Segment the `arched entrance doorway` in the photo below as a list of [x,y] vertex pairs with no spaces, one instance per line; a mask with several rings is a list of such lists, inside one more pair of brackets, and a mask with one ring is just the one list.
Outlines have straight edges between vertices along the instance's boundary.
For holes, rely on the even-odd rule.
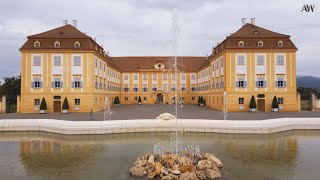
[[258,99],[257,102],[257,110],[261,112],[264,112],[265,110],[265,100],[263,99]]
[[157,96],[157,104],[162,104],[163,102],[163,94],[162,93],[158,93]]

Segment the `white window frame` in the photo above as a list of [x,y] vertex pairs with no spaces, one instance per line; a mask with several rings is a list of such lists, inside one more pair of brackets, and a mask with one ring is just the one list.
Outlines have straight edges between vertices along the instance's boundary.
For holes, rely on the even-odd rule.
[[[265,64],[265,56],[260,54],[258,55],[256,55],[257,60],[256,64],[260,66],[264,66]],[[261,61],[261,60],[262,60],[262,64]],[[263,59],[259,59],[261,58]]]
[[34,106],[40,106],[40,99],[34,99]]
[[243,41],[239,41],[238,43],[238,47],[241,48],[245,47],[244,46],[244,42]]
[[75,98],[75,106],[80,106],[81,103],[80,98]]
[[[285,65],[285,55],[281,54],[277,54],[276,57],[276,65]],[[282,57],[282,63],[279,63],[279,57]]]
[[[62,57],[59,55],[54,55],[53,58],[53,66],[62,66]],[[59,61],[58,65],[57,62],[56,64],[57,60],[59,60]],[[55,59],[58,58],[60,59]]]
[[[81,66],[81,56],[79,55],[74,55],[72,58],[73,62],[73,66]],[[78,59],[75,59],[79,57],[79,65],[78,62],[75,61],[78,60]]]
[[[237,57],[237,65],[241,66],[245,65],[245,55],[241,54],[238,54]],[[244,59],[239,58],[241,57]],[[242,64],[241,61],[240,60],[242,60]]]
[[76,48],[80,48],[81,46],[80,42],[76,41],[74,44],[75,49]]
[[54,44],[55,49],[56,48],[60,48],[60,42],[59,41],[55,41]]
[[41,43],[39,41],[35,41],[34,44],[34,48],[40,48],[41,47]]
[[244,105],[244,98],[238,98],[238,104],[240,105]]
[[[42,56],[40,55],[34,55],[32,56],[33,62],[33,66],[41,66],[41,62]],[[35,63],[36,61],[34,60],[39,60],[39,63]],[[39,58],[40,59],[35,59],[35,58]]]

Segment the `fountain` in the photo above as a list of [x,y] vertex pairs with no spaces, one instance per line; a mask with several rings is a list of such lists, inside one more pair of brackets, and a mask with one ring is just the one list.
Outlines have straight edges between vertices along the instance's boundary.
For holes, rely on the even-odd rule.
[[[154,151],[155,152],[138,157],[130,169],[130,173],[135,176],[141,176],[148,175],[149,178],[155,178],[159,176],[165,180],[181,179],[182,180],[212,179],[222,177],[219,168],[223,167],[221,161],[212,154],[206,153],[201,155],[199,145],[191,144],[193,145],[188,145],[183,148],[181,137],[183,133],[180,126],[179,128],[178,107],[182,107],[182,99],[178,100],[178,88],[175,92],[174,101],[175,115],[168,113],[164,113],[158,116],[157,119],[168,120],[175,120],[175,132],[170,133],[170,137],[169,142],[159,142],[154,145]],[[175,77],[178,78],[178,61],[177,57],[178,33],[179,31],[177,10],[175,9],[172,16],[172,26],[171,28],[173,57],[172,58],[174,61],[173,65]]]

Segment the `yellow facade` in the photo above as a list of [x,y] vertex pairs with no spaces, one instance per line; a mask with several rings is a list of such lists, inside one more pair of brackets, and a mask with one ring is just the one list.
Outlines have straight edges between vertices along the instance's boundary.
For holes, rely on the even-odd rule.
[[[264,101],[265,106],[265,111],[271,111],[271,106],[274,95],[278,98],[283,98],[283,103],[279,104],[280,108],[280,111],[300,111],[299,107],[300,99],[297,94],[296,89],[296,51],[274,51],[266,50],[262,51],[254,50],[249,51],[245,50],[227,50],[218,57],[211,59],[210,68],[209,66],[204,68],[210,69],[209,72],[207,83],[216,85],[217,78],[219,82],[223,81],[224,83],[222,88],[217,88],[199,92],[206,100],[207,106],[217,109],[222,110],[224,106],[223,92],[225,91],[227,95],[227,111],[249,111],[249,104],[253,94],[259,107],[260,100]],[[262,55],[265,57],[264,62],[264,71],[265,80],[267,84],[265,88],[256,88],[256,77],[262,72],[256,72],[257,68],[257,55]],[[245,55],[245,64],[243,66],[244,71],[238,72],[237,58],[236,60],[237,55]],[[247,84],[246,88],[236,88],[237,75],[243,75]],[[276,87],[275,81],[278,75],[284,76],[286,83],[286,87]],[[278,55],[284,55],[285,64],[281,65],[276,65],[275,57]],[[218,75],[215,77],[216,69],[216,62],[222,59],[223,61],[223,67],[219,66]],[[239,104],[239,98],[244,98],[243,104]],[[264,95],[265,96],[259,99],[258,94]],[[215,65],[215,71],[212,70]],[[277,68],[279,72],[277,73]]]
[[[69,112],[83,112],[98,111],[104,109],[105,105],[105,98],[108,97],[111,101],[114,97],[119,95],[120,85],[120,81],[114,77],[107,76],[108,71],[115,71],[109,67],[107,69],[107,63],[100,58],[99,55],[93,52],[44,52],[42,51],[38,52],[34,52],[22,52],[21,96],[20,109],[20,113],[34,113],[39,112],[39,103],[35,105],[35,99],[39,99],[41,103],[42,98],[45,98],[48,107],[47,112],[54,112],[54,102],[60,102],[61,107],[65,96],[68,100],[70,108]],[[62,88],[52,88],[52,83],[55,76],[60,76],[61,80],[63,84]],[[72,82],[74,77],[81,77],[82,88],[78,88],[72,87]],[[42,83],[42,88],[31,88],[34,77],[40,78]],[[79,68],[74,66],[72,61],[74,56],[80,56],[81,60],[80,71]],[[61,56],[61,66],[54,66],[53,61],[54,56]],[[41,61],[40,66],[33,65],[33,56],[41,56]],[[111,82],[118,86],[118,91],[111,90],[106,86]],[[75,105],[75,99],[80,99],[80,105]],[[96,88],[96,80],[98,77],[98,88]],[[98,61],[98,67],[96,67],[95,61]],[[100,78],[102,79],[101,88],[100,87]],[[55,95],[60,98],[54,99]],[[101,71],[100,68],[100,61],[101,63]]]
[[[167,104],[173,104],[177,95],[179,101],[188,104],[196,104],[198,95],[196,91],[191,90],[193,84],[196,88],[196,73],[184,73],[178,72],[177,74],[173,71],[159,71],[155,70],[153,71],[131,72],[125,73],[127,72],[122,72],[122,79],[121,102],[123,104],[137,104],[139,96],[141,97],[142,104],[156,104],[160,103]],[[190,79],[193,74],[194,80],[194,84]],[[128,88],[128,91],[125,91],[124,88]],[[138,88],[136,92],[134,88]],[[145,92],[143,88],[147,88]],[[125,76],[128,76],[127,81]],[[137,78],[133,77],[137,75]]]
[[[239,47],[228,48],[226,41],[217,45],[216,49],[221,52],[215,52],[204,61],[204,65],[194,71],[180,70],[176,73],[165,64],[160,65],[157,69],[158,63],[154,63],[148,68],[129,71],[124,71],[112,64],[107,53],[98,44],[89,37],[80,34],[81,37],[89,39],[88,47],[81,50],[79,41],[69,39],[64,43],[74,45],[75,49],[60,47],[60,42],[50,40],[52,48],[41,48],[46,40],[40,39],[44,37],[43,34],[31,36],[21,50],[22,57],[21,70],[21,97],[19,111],[23,113],[38,113],[41,100],[45,98],[48,108],[47,112],[60,112],[63,100],[68,99],[71,112],[82,112],[99,111],[105,109],[105,99],[109,97],[111,106],[116,96],[120,97],[121,104],[137,104],[140,95],[142,104],[172,104],[177,96],[179,102],[187,104],[197,104],[199,95],[205,98],[205,105],[211,108],[222,110],[224,106],[223,92],[227,94],[226,102],[228,111],[249,111],[249,103],[252,96],[256,99],[258,111],[271,111],[271,105],[274,95],[280,100],[280,111],[299,111],[299,98],[296,91],[296,49],[294,45],[290,48],[259,48],[261,40],[253,39],[259,46],[257,47],[243,48],[244,44],[241,38],[237,39]],[[67,32],[82,33],[69,25],[56,29],[61,34],[53,36],[61,37],[63,28],[69,28]],[[242,28],[252,27],[259,28],[253,25],[246,25]],[[279,42],[276,38],[268,38],[266,43],[274,39]],[[79,40],[83,47],[85,42]],[[281,38],[289,38],[281,34]],[[56,81],[62,83],[57,86]],[[291,40],[284,43],[290,44]],[[72,33],[67,36],[73,37]],[[244,40],[245,44],[250,41]],[[271,31],[271,35],[276,34]]]

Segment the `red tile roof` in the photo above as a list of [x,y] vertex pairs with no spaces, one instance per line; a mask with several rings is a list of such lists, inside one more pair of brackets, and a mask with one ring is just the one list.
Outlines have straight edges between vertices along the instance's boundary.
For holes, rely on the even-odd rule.
[[73,26],[69,24],[62,26],[45,32],[29,36],[27,37],[30,39],[67,39],[65,38],[72,39],[79,38],[90,39],[91,37],[80,31],[76,28]]
[[[174,58],[169,56],[130,56],[126,57],[111,57],[111,59],[116,65],[119,69],[120,71],[129,72],[137,71],[142,70],[155,70],[155,65],[159,63],[163,64],[165,69],[172,70],[175,68],[173,66],[174,62]],[[178,70],[184,71],[187,72],[196,72],[202,65],[206,60],[206,57],[200,57],[182,56],[177,57]]]
[[291,36],[283,34],[282,34],[268,30],[258,26],[248,23],[244,25],[238,30],[234,33],[229,36],[226,37],[230,39],[233,38],[288,38]]

